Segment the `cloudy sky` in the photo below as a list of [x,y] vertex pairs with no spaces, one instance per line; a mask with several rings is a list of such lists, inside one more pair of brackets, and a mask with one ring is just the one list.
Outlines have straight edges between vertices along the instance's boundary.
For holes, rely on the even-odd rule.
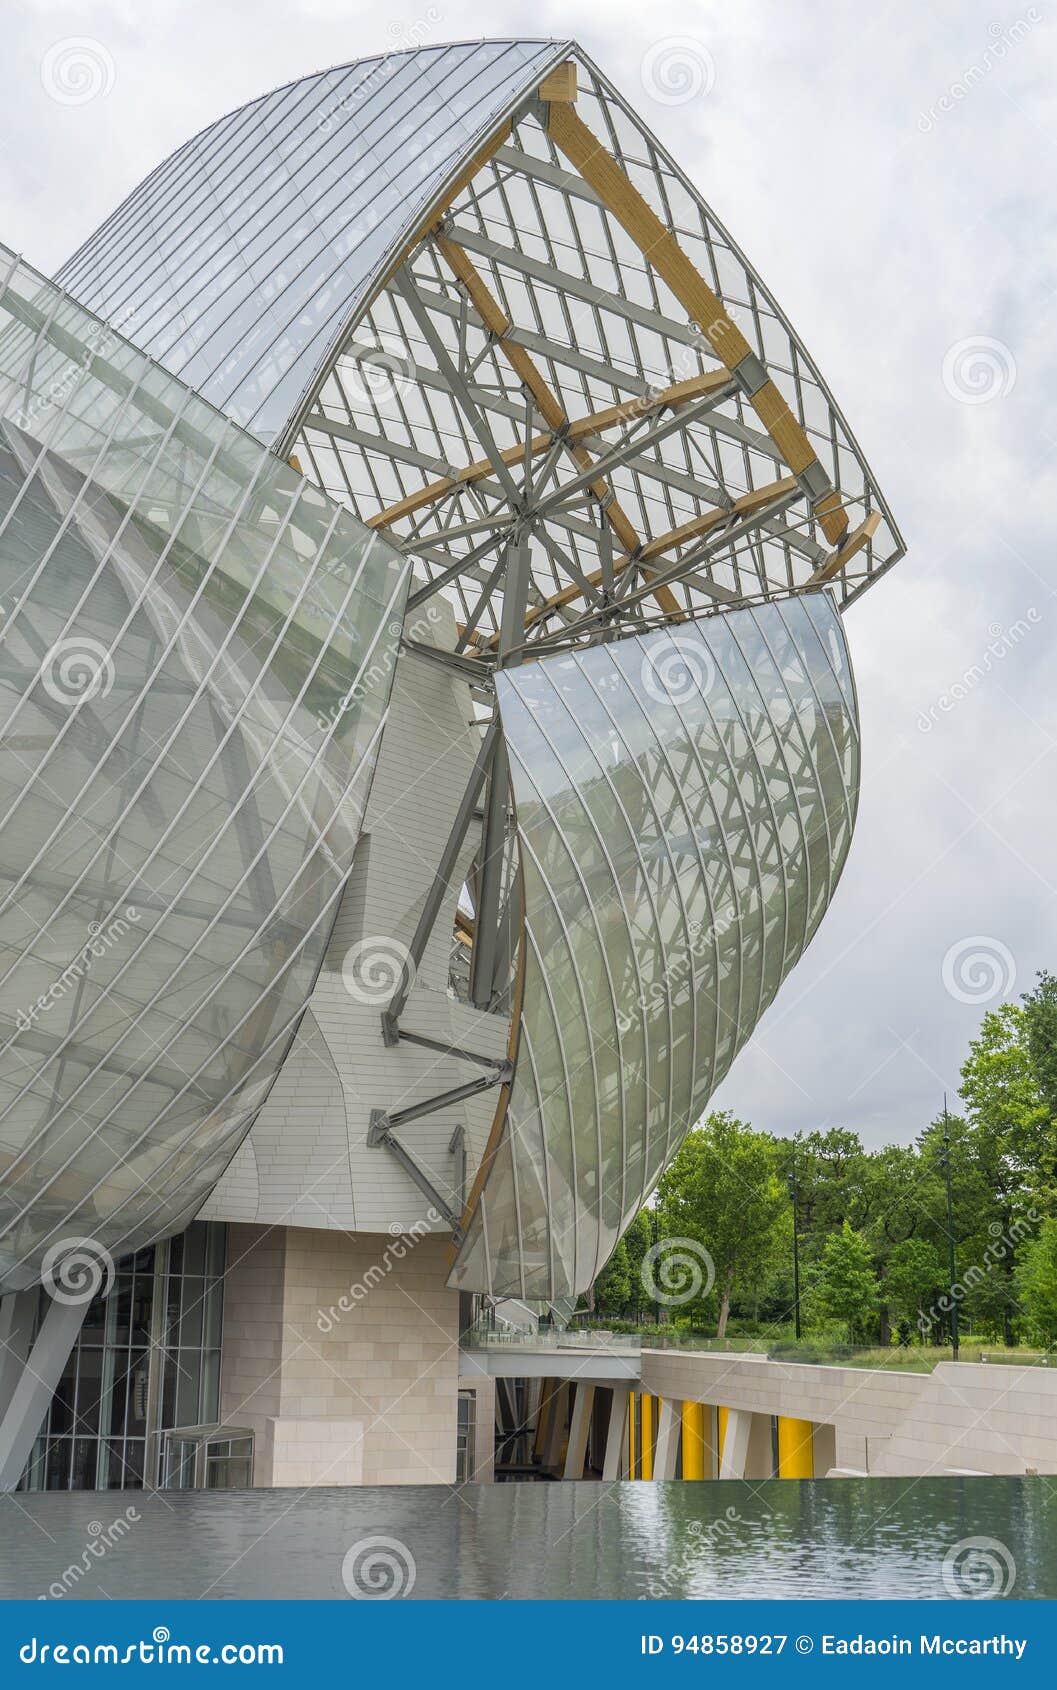
[[[957,1087],[959,1065],[984,1008],[1029,987],[1038,968],[1057,965],[1057,655],[1054,336],[1057,259],[1057,20],[1050,2],[880,0],[869,8],[828,0],[503,0],[397,4],[347,0],[7,0],[0,154],[0,239],[49,273],[151,167],[198,128],[242,101],[300,74],[418,40],[517,35],[576,36],[665,140],[765,277],[827,376],[889,497],[910,555],[848,615],[864,725],[864,781],[857,837],[841,887],[813,947],[733,1070],[717,1101],[774,1132],[847,1124],[873,1143],[911,1138]],[[79,58],[91,66],[91,99],[61,71]]]

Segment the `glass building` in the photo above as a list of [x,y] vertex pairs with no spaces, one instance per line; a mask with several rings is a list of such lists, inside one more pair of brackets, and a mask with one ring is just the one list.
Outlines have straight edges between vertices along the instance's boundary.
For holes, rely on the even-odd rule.
[[[4,604],[0,760],[0,1485],[302,1483],[318,1469],[367,1483],[452,1476],[481,1417],[458,1374],[459,1295],[566,1305],[588,1289],[822,921],[850,847],[860,778],[858,709],[842,613],[901,557],[904,544],[863,454],[817,366],[742,249],[633,107],[574,42],[500,40],[399,51],[297,80],[217,120],[138,184],[51,281],[0,249],[0,586]],[[424,1297],[443,1345],[417,1330],[409,1304]],[[194,1277],[203,1296],[175,1315],[173,1298]]]

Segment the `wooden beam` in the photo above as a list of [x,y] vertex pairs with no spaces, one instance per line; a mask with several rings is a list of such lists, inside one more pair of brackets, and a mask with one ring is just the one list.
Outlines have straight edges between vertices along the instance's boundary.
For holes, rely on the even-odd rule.
[[819,565],[807,582],[809,586],[821,584],[830,580],[842,570],[850,559],[865,548],[881,523],[881,514],[875,511],[870,513],[858,527],[850,533],[842,546]]
[[[568,438],[576,441],[604,432],[621,424],[669,408],[675,409],[728,384],[730,375],[723,370],[707,372],[641,398],[636,398],[575,419],[568,426]],[[487,478],[495,470],[490,460],[481,459],[461,468],[452,476],[432,482],[367,520],[367,527],[385,528],[420,509],[441,499],[454,490]],[[533,458],[547,451],[553,442],[550,433],[532,436],[527,447]],[[505,463],[512,466],[524,460],[525,446],[521,443],[503,450],[501,455]]]
[[[549,106],[548,135],[596,193],[699,327],[727,369],[733,371],[746,357],[755,357],[753,349],[671,231],[667,229],[612,154],[602,144],[570,105],[556,102]],[[808,436],[773,380],[767,379],[748,399],[790,469],[799,477],[820,463]],[[836,543],[848,529],[848,519],[837,494],[830,487],[812,505],[826,538]]]
[[542,102],[576,103],[577,95],[577,68],[574,60],[569,59],[553,70],[538,86],[538,96]]
[[449,208],[478,172],[511,137],[513,131],[512,122],[505,122],[490,138],[473,159],[459,174],[448,190],[443,201],[432,206],[426,218],[420,223],[387,270],[380,285],[384,289],[425,237],[437,228]]
[[[456,277],[462,284],[485,326],[495,337],[500,350],[510,366],[528,391],[549,429],[556,433],[566,428],[569,420],[561,403],[532,357],[524,348],[507,338],[511,325],[497,300],[465,251],[447,236],[436,234],[435,244]],[[602,476],[589,482],[590,490],[600,502],[603,516],[627,551],[634,553],[639,549],[640,539],[633,525]],[[582,446],[570,440],[570,455],[581,470],[588,471],[593,463],[590,453]],[[678,614],[679,604],[669,589],[663,589],[658,601],[667,614]]]
[[[742,495],[726,508],[719,507],[703,513],[684,524],[650,541],[635,558],[626,555],[614,561],[614,576],[620,574],[634,562],[640,563],[647,558],[653,560],[721,526],[726,522],[751,513],[770,504],[796,488],[796,478],[788,477]],[[552,612],[583,596],[581,586],[573,583],[533,608],[526,617],[526,631]],[[594,571],[585,579],[594,587],[602,582],[601,571]],[[480,650],[489,650],[496,642],[495,635],[480,645]]]

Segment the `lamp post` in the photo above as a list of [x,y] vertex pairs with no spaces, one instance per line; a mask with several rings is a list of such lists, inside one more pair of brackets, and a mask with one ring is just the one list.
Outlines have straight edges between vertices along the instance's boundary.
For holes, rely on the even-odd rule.
[[798,1193],[796,1155],[796,1144],[794,1140],[792,1155],[790,1182],[790,1192],[792,1204],[794,1286],[794,1304],[795,1336],[798,1341],[801,1336],[801,1319],[798,1238]]
[[942,1163],[945,1173],[949,1262],[952,1349],[953,1359],[957,1362],[959,1355],[958,1307],[956,1293],[956,1271],[951,1180],[951,1167],[949,1119],[946,1092],[944,1098],[944,1125]]

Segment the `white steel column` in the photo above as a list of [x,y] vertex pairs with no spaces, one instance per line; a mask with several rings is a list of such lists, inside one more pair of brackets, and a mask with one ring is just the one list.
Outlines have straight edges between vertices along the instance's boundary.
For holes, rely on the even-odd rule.
[[28,1357],[33,1324],[39,1296],[39,1286],[30,1289],[11,1293],[0,1299],[0,1419],[4,1415]]
[[749,1411],[729,1409],[726,1421],[719,1475],[721,1479],[744,1478],[746,1474],[752,1416]]
[[681,1426],[681,1402],[663,1397],[660,1401],[660,1409],[654,1455],[652,1478],[654,1482],[673,1479],[676,1475],[676,1464]]
[[17,1382],[0,1425],[0,1492],[16,1488],[86,1313],[87,1300],[75,1303],[52,1302]]
[[630,1394],[628,1390],[614,1387],[611,1393],[611,1405],[608,1425],[602,1477],[604,1481],[611,1482],[623,1477],[626,1461],[626,1441],[627,1419]]

